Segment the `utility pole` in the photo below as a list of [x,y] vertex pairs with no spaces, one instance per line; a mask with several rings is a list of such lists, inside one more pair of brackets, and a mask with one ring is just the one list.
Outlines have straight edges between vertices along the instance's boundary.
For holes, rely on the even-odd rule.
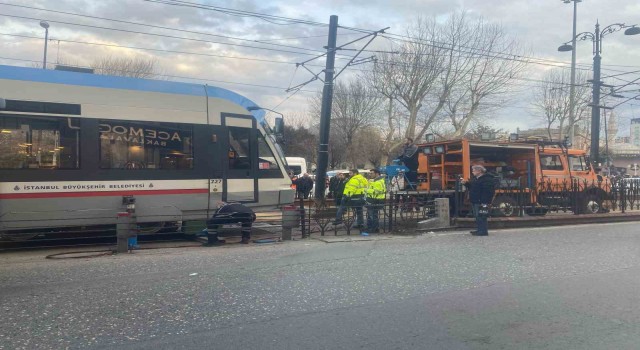
[[314,197],[318,199],[325,197],[326,173],[328,165],[328,152],[330,128],[330,120],[331,116],[334,82],[334,67],[337,36],[338,20],[338,16],[332,15],[330,18],[326,65],[321,110],[320,128],[318,152],[318,162],[316,172]]
[[576,124],[575,115],[575,81],[576,59],[576,32],[577,10],[577,3],[582,0],[573,0],[573,17],[572,50],[571,68],[570,87],[570,114],[569,118],[570,124],[569,137],[569,141],[574,145],[575,131],[575,122]]
[[590,149],[590,157],[596,165],[600,162],[599,151],[600,129],[600,107],[601,65],[600,44],[601,46],[600,28],[599,23],[596,23],[595,29],[594,44],[595,54],[593,60],[593,71],[592,94],[591,140]]

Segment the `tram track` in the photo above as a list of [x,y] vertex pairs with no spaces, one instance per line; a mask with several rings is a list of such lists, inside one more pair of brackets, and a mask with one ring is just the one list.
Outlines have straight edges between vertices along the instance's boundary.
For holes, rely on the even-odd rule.
[[[98,247],[106,247],[115,246],[117,242],[116,234],[112,235],[95,237],[71,237],[73,238],[55,237],[35,238],[30,240],[16,241],[6,240],[0,241],[0,252],[22,251],[42,249],[61,248]],[[162,233],[158,234],[144,235],[138,237],[138,242],[143,244],[148,243],[181,242],[193,242],[197,238],[193,235],[188,235],[181,233]]]

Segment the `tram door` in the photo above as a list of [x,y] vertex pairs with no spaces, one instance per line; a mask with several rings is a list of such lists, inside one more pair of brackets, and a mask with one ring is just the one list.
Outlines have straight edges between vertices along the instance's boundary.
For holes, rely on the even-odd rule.
[[255,121],[252,116],[223,116],[223,126],[226,127],[227,133],[225,138],[227,142],[227,155],[224,167],[226,171],[223,188],[223,201],[229,201],[250,203],[258,201],[258,180],[257,133]]

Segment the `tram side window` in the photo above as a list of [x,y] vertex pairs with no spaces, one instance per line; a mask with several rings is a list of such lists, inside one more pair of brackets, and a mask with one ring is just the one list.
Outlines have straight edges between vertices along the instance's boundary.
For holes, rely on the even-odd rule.
[[274,155],[264,137],[262,134],[259,134],[258,139],[258,145],[259,167],[259,171],[268,170],[275,170],[279,169]]
[[79,169],[80,120],[76,118],[36,117],[19,117],[0,115],[0,169]]
[[100,169],[125,169],[129,170],[144,169],[173,170],[193,168],[192,126],[172,123],[137,122],[113,120],[99,120],[100,153]]
[[251,154],[250,143],[250,133],[251,129],[235,127],[229,127],[229,148],[228,155],[229,169],[251,169],[252,166],[250,158]]

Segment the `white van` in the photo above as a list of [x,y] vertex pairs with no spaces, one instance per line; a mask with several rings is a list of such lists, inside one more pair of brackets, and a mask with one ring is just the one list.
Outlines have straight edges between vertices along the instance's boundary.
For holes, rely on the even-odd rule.
[[299,157],[286,157],[286,160],[288,165],[288,169],[292,171],[295,176],[300,176],[305,173],[307,173],[307,164],[305,158]]

